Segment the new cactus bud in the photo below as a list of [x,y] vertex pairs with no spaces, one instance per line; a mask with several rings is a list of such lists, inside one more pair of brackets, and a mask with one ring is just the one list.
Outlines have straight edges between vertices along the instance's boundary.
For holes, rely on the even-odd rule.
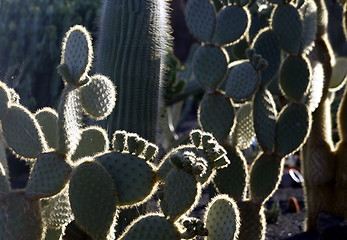
[[126,136],[127,132],[125,131],[115,131],[113,135],[112,142],[112,148],[116,151],[120,152],[124,151],[126,144],[126,140],[127,140]]

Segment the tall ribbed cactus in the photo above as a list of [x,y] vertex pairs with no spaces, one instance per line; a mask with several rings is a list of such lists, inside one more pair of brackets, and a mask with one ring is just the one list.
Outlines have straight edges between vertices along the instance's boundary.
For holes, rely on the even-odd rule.
[[141,136],[151,141],[155,141],[156,137],[158,117],[161,96],[162,80],[164,69],[164,55],[166,54],[170,38],[170,29],[168,23],[168,4],[166,0],[105,0],[102,8],[97,53],[97,58],[96,71],[110,77],[115,84],[120,87],[118,94],[117,106],[109,118],[107,123],[110,134],[116,130],[124,130],[137,133]]

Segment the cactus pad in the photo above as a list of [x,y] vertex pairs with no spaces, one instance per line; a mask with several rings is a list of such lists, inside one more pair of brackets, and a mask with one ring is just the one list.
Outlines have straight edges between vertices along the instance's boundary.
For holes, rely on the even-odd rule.
[[309,61],[306,57],[300,56],[288,56],[282,64],[279,75],[280,82],[280,86],[283,91],[288,98],[292,101],[296,102],[300,102],[303,97],[308,93],[308,89],[311,83],[312,79],[312,72],[311,65]]
[[220,93],[215,93],[206,95],[205,95],[200,105],[198,113],[198,119],[200,124],[204,130],[204,131],[212,133],[217,140],[223,140],[228,136],[234,125],[235,112],[232,104],[230,100]]
[[35,240],[42,239],[43,235],[43,224],[41,218],[40,205],[40,201],[32,201],[25,198],[24,190],[18,190],[10,193],[4,197],[0,198],[0,239],[5,240]]
[[56,149],[58,145],[58,114],[54,109],[46,107],[37,111],[35,114],[35,117],[41,128],[48,145],[51,148]]
[[105,240],[108,235],[112,230],[110,229],[113,224],[114,218],[116,211],[117,193],[112,179],[104,167],[99,163],[90,161],[86,161],[78,166],[73,172],[71,177],[69,189],[69,198],[75,219],[78,225],[95,240]]
[[236,115],[236,123],[235,130],[233,134],[233,143],[241,149],[245,149],[249,147],[254,140],[255,136],[256,136],[255,133],[253,121],[253,114],[252,105],[250,104],[245,104],[237,110]]
[[73,218],[72,212],[69,200],[68,191],[68,187],[64,189],[58,194],[50,198],[49,199],[46,206],[44,207],[42,216],[43,214],[44,221],[47,227],[53,229],[58,229],[70,222]]
[[179,217],[195,206],[200,197],[200,184],[196,180],[194,176],[180,169],[173,169],[168,175],[165,182],[163,198],[161,199],[160,204],[162,210],[165,216],[169,217],[170,221],[172,222],[176,221]]
[[142,216],[134,221],[124,232],[122,236],[118,240],[151,240],[155,239],[160,240],[180,240],[181,238],[180,234],[178,230],[175,225],[168,221],[164,216],[151,214]]
[[285,156],[295,151],[301,147],[305,142],[308,135],[310,131],[312,119],[311,114],[308,109],[305,105],[297,104],[288,104],[280,113],[276,125],[275,148],[276,153],[281,156]]
[[63,41],[62,48],[62,52],[61,63],[67,66],[68,70],[68,74],[63,76],[64,80],[70,83],[79,85],[81,81],[85,80],[87,73],[91,67],[93,55],[93,51],[91,37],[87,30],[82,26],[76,25],[67,32]]
[[201,42],[212,42],[213,34],[215,30],[216,20],[216,11],[210,0],[189,0],[186,7],[185,13],[185,17],[187,25],[191,33]]
[[4,134],[6,141],[12,150],[21,157],[30,159],[35,158],[39,155],[38,154],[46,150],[47,146],[40,127],[38,123],[34,117],[27,109],[20,105],[12,105],[10,109],[6,113],[3,117],[2,121],[2,125]]
[[235,43],[241,39],[248,30],[250,26],[250,15],[247,9],[234,5],[230,5],[222,9],[217,16],[216,26],[213,38],[213,43],[219,46],[229,45]]
[[314,0],[307,0],[299,9],[300,14],[302,17],[302,24],[303,28],[302,39],[301,48],[300,52],[307,53],[312,50],[316,36],[317,30],[317,6]]
[[338,57],[333,67],[331,77],[330,76],[329,89],[331,91],[336,91],[340,89],[342,89],[341,88],[347,80],[347,58],[345,57]]
[[119,206],[123,206],[139,204],[145,201],[150,197],[152,192],[156,190],[156,181],[155,177],[154,170],[151,164],[147,162],[143,159],[135,155],[127,153],[110,152],[99,156],[95,158],[96,161],[101,163],[112,177],[114,183],[116,187],[119,198],[117,203]]
[[10,94],[7,86],[2,82],[0,82],[0,118],[1,120],[4,114],[7,110],[9,108],[10,98]]
[[59,140],[58,149],[57,149],[60,153],[70,155],[74,153],[77,147],[80,140],[81,134],[80,127],[82,123],[82,111],[80,103],[79,92],[78,94],[79,89],[72,86],[66,86],[62,94],[62,100],[58,112],[59,115],[58,126],[59,131],[58,132]]
[[35,199],[50,197],[60,192],[64,188],[67,183],[70,176],[71,171],[71,167],[67,164],[63,156],[55,152],[48,153],[43,153],[39,155],[31,173],[26,189],[26,196],[31,199]]
[[295,55],[299,54],[300,49],[302,40],[302,36],[303,28],[300,15],[297,9],[293,6],[289,4],[284,5],[278,5],[274,10],[272,18],[272,29],[278,34],[280,42],[282,49],[291,54]]
[[252,96],[256,90],[259,84],[258,74],[250,62],[246,61],[231,68],[229,72],[227,77],[226,82],[225,94],[229,97],[234,99],[241,100],[246,99]]
[[193,71],[196,79],[204,89],[209,90],[216,90],[222,82],[226,74],[227,70],[228,61],[226,52],[221,48],[213,46],[208,45],[204,45],[199,48],[196,52],[194,56],[193,63]]
[[240,151],[235,148],[229,148],[227,155],[231,162],[226,168],[220,169],[217,172],[213,180],[214,185],[217,189],[219,193],[226,194],[237,200],[242,200],[245,195],[248,177],[247,178],[248,173],[247,168],[247,163],[241,151]]
[[252,201],[262,203],[266,201],[272,194],[276,190],[279,183],[281,179],[282,174],[283,166],[282,162],[280,158],[274,155],[260,154],[254,161],[251,168],[250,179],[250,192]]
[[83,108],[88,115],[93,118],[99,120],[106,118],[112,111],[115,105],[116,99],[116,92],[115,87],[110,79],[102,75],[95,75],[90,78],[89,82],[81,87],[80,94],[81,103]]
[[75,152],[71,157],[72,160],[76,160],[85,157],[91,157],[97,154],[103,153],[104,152],[108,150],[109,144],[107,134],[103,128],[95,126],[91,126],[84,129],[83,130],[80,141]]
[[211,200],[207,208],[205,216],[205,221],[208,232],[207,240],[224,240],[237,239],[238,234],[240,225],[239,212],[235,201],[226,195],[219,195]]
[[261,73],[261,83],[264,87],[268,85],[274,78],[279,69],[281,61],[281,48],[279,39],[275,32],[269,28],[264,28],[266,29],[261,30],[254,39],[252,45],[251,43],[251,48],[254,48],[258,54],[259,54],[268,62],[268,66]]
[[271,94],[268,90],[261,90],[263,91],[258,91],[255,95],[253,102],[253,116],[254,128],[258,142],[264,152],[272,153],[274,146],[275,136],[276,120],[277,112],[275,103]]

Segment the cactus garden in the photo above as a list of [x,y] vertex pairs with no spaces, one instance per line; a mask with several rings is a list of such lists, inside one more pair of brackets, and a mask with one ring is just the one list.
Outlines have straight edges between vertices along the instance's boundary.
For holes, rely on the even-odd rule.
[[347,240],[347,95],[345,88],[347,77],[347,0],[339,0],[62,0],[42,1],[0,0],[0,240],[175,240],[188,239],[203,240]]

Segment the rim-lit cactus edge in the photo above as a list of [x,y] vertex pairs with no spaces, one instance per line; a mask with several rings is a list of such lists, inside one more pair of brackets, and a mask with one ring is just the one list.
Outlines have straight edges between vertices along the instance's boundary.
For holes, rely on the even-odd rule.
[[[0,240],[82,239],[101,240],[168,240],[191,239],[198,236],[208,240],[264,240],[266,231],[264,204],[275,192],[281,179],[285,157],[302,149],[307,213],[305,230],[314,230],[320,213],[324,212],[347,220],[346,140],[347,132],[347,95],[343,96],[337,116],[340,141],[335,148],[332,140],[330,115],[331,93],[341,88],[346,80],[347,60],[334,57],[327,35],[327,11],[324,0],[268,0],[260,7],[258,1],[238,0],[188,0],[185,12],[185,19],[190,31],[200,44],[195,50],[189,66],[196,80],[204,91],[197,114],[200,129],[191,130],[187,141],[160,157],[156,134],[159,111],[161,106],[162,80],[165,70],[165,56],[170,45],[170,29],[167,22],[168,4],[166,0],[105,0],[101,15],[101,27],[95,66],[92,70],[94,55],[91,35],[82,25],[73,26],[66,34],[62,42],[61,61],[57,69],[64,83],[58,110],[47,107],[33,113],[20,104],[18,94],[1,81],[0,90]],[[30,165],[30,175],[25,189],[11,189],[6,149]],[[121,210],[137,207],[152,200],[154,195],[159,201],[156,211],[147,213],[132,221],[123,232],[115,232]],[[211,185],[218,193],[211,197],[200,218],[190,217],[191,213],[201,200],[203,188]],[[255,140],[262,149],[249,166],[243,153]],[[95,123],[108,118],[107,129],[86,124],[86,117]],[[344,8],[343,28],[347,36],[347,1],[340,1]]]

